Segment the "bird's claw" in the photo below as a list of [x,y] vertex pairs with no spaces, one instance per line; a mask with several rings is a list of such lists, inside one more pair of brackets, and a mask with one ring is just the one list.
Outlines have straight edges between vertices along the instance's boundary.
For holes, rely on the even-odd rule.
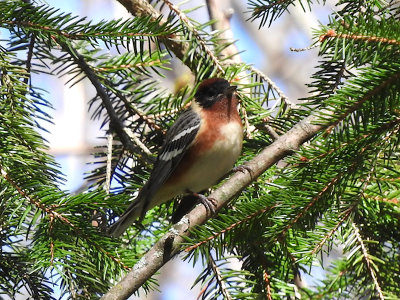
[[245,165],[239,165],[241,166],[234,167],[232,170],[232,172],[240,172],[245,173],[246,170],[249,174],[252,174],[252,171],[250,167]]
[[208,197],[205,196],[201,194],[193,193],[199,200],[201,204],[203,204],[206,209],[207,213],[208,213],[211,215],[215,214],[218,203],[216,199]]

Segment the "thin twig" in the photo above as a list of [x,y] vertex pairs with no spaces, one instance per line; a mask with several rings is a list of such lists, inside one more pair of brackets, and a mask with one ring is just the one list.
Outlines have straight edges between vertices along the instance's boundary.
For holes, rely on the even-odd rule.
[[348,34],[336,33],[335,29],[328,29],[326,33],[320,36],[320,42],[322,42],[328,38],[332,38],[347,39],[359,41],[364,41],[368,43],[379,43],[395,45],[400,45],[400,42],[396,39],[389,39],[385,37],[371,36],[364,35]]
[[263,275],[264,273],[264,279],[266,286],[267,299],[270,300],[272,300],[271,285],[270,286],[269,276],[266,270],[264,269]]
[[[400,203],[400,199],[394,198],[386,198],[379,196],[371,196],[367,194],[364,193],[363,196],[366,198],[381,202],[391,203],[394,204],[398,204]],[[399,181],[400,178],[399,178],[395,180],[398,181]],[[383,180],[380,178],[376,180]],[[391,180],[389,179],[382,179],[385,180]]]
[[370,261],[368,252],[360,233],[358,228],[354,222],[351,222],[352,226],[358,242],[361,248],[364,259],[364,260],[369,271],[380,299],[384,300],[384,297],[380,286],[378,281],[374,270],[371,265],[371,261]]
[[267,124],[268,122],[268,118],[265,118],[263,119],[264,123],[256,125],[256,128],[265,132],[273,139],[271,140],[275,140],[279,138],[279,134],[274,130],[274,128]]
[[233,8],[229,8],[224,10],[220,7],[223,1],[217,0],[206,0],[207,8],[209,13],[210,19],[216,21],[210,25],[214,31],[219,31],[219,37],[222,42],[228,43],[228,46],[224,48],[221,52],[222,56],[231,60],[231,63],[235,63],[239,64],[243,62],[242,61],[237,48],[234,43],[234,36],[231,27],[231,18],[234,12]]
[[215,66],[221,74],[225,73],[218,59],[213,53],[201,36],[195,27],[186,15],[175,5],[168,0],[163,0],[163,1],[171,10],[175,12],[180,19],[186,24],[188,28],[193,34],[205,52],[206,52],[213,62]]
[[136,135],[136,134],[129,129],[128,128],[124,128],[125,131],[135,144],[145,153],[149,156],[153,155],[152,154],[150,150],[148,149],[144,143],[140,141],[140,140]]
[[54,241],[51,235],[52,235],[53,228],[54,224],[54,215],[50,215],[49,218],[49,226],[50,244],[50,257],[51,255],[50,261],[50,265],[53,266],[54,260]]
[[252,137],[250,124],[247,112],[244,106],[245,105],[241,105],[241,110],[242,118],[245,124],[246,136],[249,139],[253,138]]
[[133,103],[128,101],[128,100],[121,92],[117,90],[115,93],[118,98],[123,102],[126,109],[129,112],[133,115],[136,115],[142,120],[151,128],[161,132],[163,135],[167,132],[154,122],[155,118],[149,115],[147,115],[142,111]]
[[26,62],[26,71],[29,76],[27,76],[24,80],[24,82],[27,86],[30,78],[32,63],[33,54],[35,43],[36,35],[33,33],[32,32],[30,39],[30,40],[27,57]]
[[231,300],[233,299],[228,290],[226,287],[224,280],[220,271],[211,253],[209,253],[208,260],[209,258],[210,265],[212,269],[216,279],[220,287],[220,290],[222,294],[224,297],[224,299]]
[[110,128],[116,133],[119,138],[121,142],[128,151],[136,156],[140,153],[140,158],[147,162],[149,159],[147,154],[143,152],[141,148],[135,146],[130,139],[124,128],[125,127],[120,119],[117,114],[113,106],[109,96],[107,92],[93,70],[91,66],[88,65],[83,56],[78,53],[73,47],[68,45],[64,42],[59,41],[59,43],[65,52],[71,55],[75,62],[82,70],[95,88],[99,97],[100,97],[110,119]]
[[264,80],[272,89],[276,91],[281,100],[282,101],[283,101],[291,108],[295,108],[299,105],[297,105],[289,100],[289,99],[280,89],[269,77],[259,70],[253,67],[251,67],[250,70],[256,74]]
[[288,48],[291,50],[289,51],[298,52],[308,51],[315,48],[318,48],[320,45],[316,43],[316,44],[308,46],[309,47],[301,48],[296,48],[292,47]]
[[112,169],[112,159],[113,139],[113,134],[110,132],[108,132],[107,135],[107,159],[106,170],[105,189],[106,193],[109,194],[110,192],[111,179]]

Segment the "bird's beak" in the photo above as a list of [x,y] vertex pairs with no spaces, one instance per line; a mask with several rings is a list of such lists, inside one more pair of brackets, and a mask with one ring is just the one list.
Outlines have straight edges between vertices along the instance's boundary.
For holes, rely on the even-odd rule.
[[227,95],[231,98],[233,94],[237,89],[237,86],[231,86],[227,88]]

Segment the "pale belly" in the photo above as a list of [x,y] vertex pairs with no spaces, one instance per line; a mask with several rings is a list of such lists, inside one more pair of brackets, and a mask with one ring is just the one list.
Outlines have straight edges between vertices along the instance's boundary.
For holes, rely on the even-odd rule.
[[220,179],[230,171],[241,153],[242,145],[242,129],[240,125],[232,122],[220,129],[225,137],[226,138],[215,143],[212,150],[198,157],[197,161],[188,171],[186,176],[181,180],[179,185],[169,189],[163,188],[158,192],[156,194],[151,206],[154,206],[162,203],[176,196],[189,192],[199,192],[213,186]]

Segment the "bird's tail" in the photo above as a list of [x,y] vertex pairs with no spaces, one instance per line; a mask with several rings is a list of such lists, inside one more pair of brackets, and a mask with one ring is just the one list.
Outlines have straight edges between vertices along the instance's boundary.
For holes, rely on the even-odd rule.
[[141,199],[140,194],[129,206],[126,210],[115,223],[111,225],[107,232],[114,237],[118,237],[124,233],[126,229],[132,225],[138,218],[142,219],[144,215],[145,206],[146,202],[145,199]]

